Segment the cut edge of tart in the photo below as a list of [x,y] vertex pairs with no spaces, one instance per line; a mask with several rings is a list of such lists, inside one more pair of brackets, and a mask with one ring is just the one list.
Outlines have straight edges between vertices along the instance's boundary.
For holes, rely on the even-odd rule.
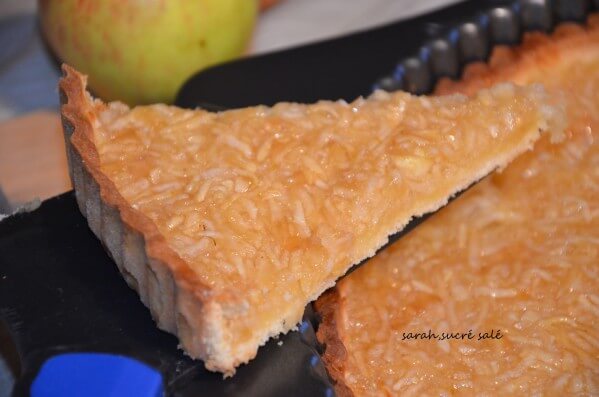
[[[292,283],[272,280],[272,291],[251,287],[252,278],[268,276],[269,271],[254,267],[245,272],[243,262],[221,263],[223,269],[242,267],[236,275],[224,275],[224,271],[201,260],[192,263],[185,249],[176,249],[164,234],[172,225],[157,215],[152,218],[122,193],[129,187],[121,181],[121,189],[107,173],[107,161],[101,163],[103,133],[102,110],[111,108],[126,115],[133,112],[121,104],[105,104],[92,98],[86,91],[86,78],[65,64],[60,85],[61,111],[71,174],[78,204],[91,229],[103,243],[129,285],[136,290],[160,328],[178,336],[182,347],[191,357],[203,359],[207,369],[233,375],[237,366],[255,357],[258,347],[274,336],[296,328],[306,304],[318,297],[352,266],[371,256],[414,217],[433,211],[446,204],[450,197],[532,147],[540,135],[551,124],[552,138],[560,139],[563,116],[558,106],[548,106],[554,101],[547,97],[541,87],[517,87],[508,84],[482,91],[469,99],[457,96],[436,99],[416,98],[404,93],[391,94],[378,92],[369,100],[359,99],[351,104],[323,102],[314,105],[280,104],[270,109],[263,107],[212,114],[198,110],[195,121],[202,125],[202,134],[214,138],[210,147],[240,151],[228,160],[241,161],[256,157],[244,139],[243,131],[253,125],[260,133],[262,118],[272,117],[270,127],[274,124],[293,129],[304,114],[317,113],[316,124],[330,120],[329,109],[349,115],[362,111],[369,115],[371,124],[383,123],[379,116],[402,120],[392,128],[407,128],[416,122],[415,133],[445,142],[447,137],[422,128],[430,122],[423,115],[433,115],[441,120],[458,118],[470,130],[456,132],[457,137],[468,143],[446,163],[437,164],[443,156],[424,158],[425,171],[422,175],[423,158],[408,155],[395,157],[405,143],[417,153],[425,152],[418,142],[426,142],[426,138],[405,136],[381,127],[383,158],[377,159],[404,178],[415,177],[419,181],[403,183],[401,178],[380,180],[388,196],[379,218],[373,219],[348,240],[343,236],[349,232],[334,225],[325,225],[339,241],[337,253],[330,253],[327,245],[316,233],[322,218],[308,214],[309,199],[306,205],[283,203],[283,220],[269,225],[291,230],[289,244],[307,248],[290,252],[313,254],[311,246],[327,251],[328,261],[315,262],[299,257],[299,267],[287,267],[281,271],[283,277],[300,277]],[[140,109],[142,117],[157,117],[151,122],[170,119],[165,114],[179,109],[160,107]],[[351,167],[344,175],[333,163],[315,173],[322,173],[328,170],[351,179],[356,170]],[[358,215],[350,211],[345,219],[336,211],[336,222],[346,222],[351,228],[360,226],[351,218]],[[241,135],[222,138],[222,125],[236,128]],[[422,179],[429,185],[426,195],[410,189],[410,183],[417,186]],[[484,109],[501,127],[487,125],[478,112]],[[354,208],[357,204],[350,199],[341,200],[348,190],[340,189],[338,203]],[[215,244],[202,245],[203,250],[217,249],[214,238],[204,228],[202,235]],[[332,193],[321,193],[321,200],[311,204],[326,207]],[[288,300],[282,299],[281,289],[295,287]],[[429,177],[429,162],[438,167],[436,179]],[[403,194],[402,205],[390,203],[396,192]],[[422,112],[404,115],[400,109],[404,105]],[[373,205],[367,198],[356,210],[361,212]],[[361,132],[362,143],[371,141],[369,130]],[[221,154],[211,160],[207,153],[202,161],[224,161]],[[276,160],[261,178],[275,173]],[[117,155],[116,173],[128,165],[120,164]],[[247,184],[240,183],[240,191],[247,192]],[[273,234],[267,225],[260,233]],[[304,164],[308,173],[317,166]],[[166,184],[155,188],[163,195]],[[229,189],[237,190],[237,183],[231,182]],[[298,262],[287,256],[290,266]],[[125,146],[113,145],[118,153]],[[437,109],[445,111],[444,115],[434,113]],[[372,172],[387,172],[374,167]],[[397,152],[387,153],[391,146]],[[358,124],[363,120],[351,119]]]
[[[559,63],[561,59],[578,59],[586,57],[597,57],[599,49],[596,44],[599,40],[599,13],[589,17],[585,26],[572,23],[563,23],[550,35],[537,32],[525,33],[522,42],[516,46],[498,46],[494,48],[488,63],[479,62],[467,66],[461,79],[454,81],[446,78],[439,81],[435,89],[435,94],[442,95],[461,93],[469,95],[499,83],[508,81],[518,84],[530,84],[531,77],[538,73],[539,69],[550,67]],[[344,342],[344,330],[337,325],[351,322],[344,308],[347,304],[343,293],[343,288],[338,285],[324,292],[314,304],[319,320],[317,338],[323,349],[322,358],[328,373],[333,381],[336,394],[340,396],[352,396],[356,395],[346,382],[345,376],[350,352]],[[591,42],[597,48],[593,51],[584,51]]]

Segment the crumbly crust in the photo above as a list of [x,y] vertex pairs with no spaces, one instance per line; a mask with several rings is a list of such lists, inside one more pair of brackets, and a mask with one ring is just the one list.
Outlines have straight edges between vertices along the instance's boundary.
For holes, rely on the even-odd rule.
[[[521,44],[515,47],[499,46],[495,47],[488,63],[475,63],[467,66],[460,80],[442,79],[435,88],[435,95],[443,95],[461,93],[469,95],[500,82],[509,81],[516,83],[524,83],[532,70],[556,64],[560,58],[567,57],[584,47],[591,41],[599,40],[599,14],[594,14],[588,18],[586,26],[569,23],[562,24],[549,36],[538,32],[526,33]],[[347,356],[347,350],[344,344],[344,330],[340,326],[346,313],[343,296],[343,284],[338,284],[323,294],[315,303],[315,308],[321,319],[317,332],[317,338],[324,348],[322,357],[328,372],[334,383],[336,392],[341,396],[354,396],[345,379],[345,372]]]
[[102,242],[122,273],[129,286],[137,291],[144,304],[148,306],[159,328],[179,336],[181,343],[190,355],[204,359],[206,368],[232,375],[236,366],[251,359],[251,353],[235,361],[230,353],[230,346],[223,333],[224,317],[220,303],[230,298],[223,294],[217,295],[201,282],[187,265],[167,244],[165,239],[150,220],[127,203],[110,180],[101,172],[99,156],[93,141],[93,125],[96,116],[93,101],[85,89],[86,78],[70,67],[64,64],[62,68],[64,76],[59,85],[62,106],[61,111],[71,178],[73,182],[79,208],[88,221],[90,228]]

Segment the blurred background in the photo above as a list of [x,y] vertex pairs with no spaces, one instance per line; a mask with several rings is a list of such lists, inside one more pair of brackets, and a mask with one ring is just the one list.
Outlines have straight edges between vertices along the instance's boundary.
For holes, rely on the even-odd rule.
[[[145,26],[141,23],[125,34],[119,28],[119,17],[128,15],[136,23],[145,19],[139,9],[128,9],[126,4],[141,2],[129,0],[98,0],[77,2],[66,0],[0,0],[0,214],[10,213],[25,203],[54,196],[70,189],[58,112],[57,82],[60,75],[57,58],[65,60],[91,76],[91,84],[95,94],[106,100],[119,99],[133,104],[147,102],[168,102],[188,75],[204,67],[230,59],[279,50],[374,27],[426,12],[458,1],[456,0],[174,0],[168,4],[181,3],[205,4],[208,10],[217,4],[224,9],[203,17],[201,12],[180,11],[181,15],[194,16],[189,22],[194,28],[174,31],[159,26],[155,14]],[[98,52],[93,53],[93,46],[111,34],[114,41],[132,43],[140,38],[136,32],[147,38],[146,48],[161,39],[167,42],[187,38],[180,35],[196,35],[201,48],[207,46],[206,52],[185,52],[177,62],[192,67],[182,71],[180,81],[169,82],[161,92],[154,83],[147,89],[139,82],[128,84],[118,80],[135,78],[127,75],[127,66],[116,67],[119,76],[110,75],[110,61],[100,65]],[[161,1],[145,1],[143,15]],[[184,26],[185,21],[178,22],[173,13],[168,26]],[[80,10],[68,7],[70,3],[87,4],[87,8]],[[111,13],[101,18],[102,8],[109,9],[112,3]],[[158,62],[153,60],[150,72],[160,69]],[[124,53],[133,55],[136,50],[130,47]],[[154,74],[147,78],[156,80],[161,77]],[[178,58],[166,54],[164,58]],[[118,34],[124,35],[119,41]],[[160,44],[165,48],[171,45]]]

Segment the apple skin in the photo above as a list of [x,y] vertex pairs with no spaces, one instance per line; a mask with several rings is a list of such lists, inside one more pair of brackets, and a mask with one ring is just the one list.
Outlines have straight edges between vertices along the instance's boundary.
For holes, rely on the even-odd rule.
[[48,43],[59,58],[89,76],[89,85],[93,93],[105,100],[119,100],[131,105],[161,102],[171,103],[183,82],[194,73],[203,68],[232,59],[244,53],[251,38],[258,6],[256,0],[39,0],[40,25]]

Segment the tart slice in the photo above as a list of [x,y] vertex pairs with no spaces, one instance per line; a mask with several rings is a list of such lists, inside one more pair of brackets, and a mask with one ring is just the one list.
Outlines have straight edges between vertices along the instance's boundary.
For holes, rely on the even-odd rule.
[[505,79],[523,84],[542,82],[551,95],[564,97],[568,119],[567,140],[552,146],[544,136],[532,151],[518,158],[501,173],[489,177],[448,205],[406,236],[340,282],[316,302],[323,321],[316,336],[326,345],[324,360],[340,396],[410,395],[599,395],[599,299],[598,288],[599,265],[599,29],[569,26],[559,27],[551,39],[537,34],[527,36],[523,45],[517,49],[497,48],[489,66],[478,65],[468,70],[465,79],[457,83],[444,82],[441,90],[471,92]]
[[131,287],[135,288],[161,328],[177,335],[188,355],[204,360],[208,369],[231,375],[237,366],[255,357],[258,347],[271,337],[295,328],[307,303],[317,298],[353,265],[372,255],[412,218],[444,206],[450,196],[529,149],[549,123],[561,124],[561,113],[550,106],[542,88],[501,85],[468,98],[462,95],[434,98],[416,97],[403,93],[380,93],[352,102],[321,102],[310,105],[288,103],[215,113],[158,105],[130,108],[120,103],[103,104],[86,93],[84,77],[66,65],[60,86],[63,99],[62,113],[69,144],[71,170],[79,206],[94,233],[102,240]]

